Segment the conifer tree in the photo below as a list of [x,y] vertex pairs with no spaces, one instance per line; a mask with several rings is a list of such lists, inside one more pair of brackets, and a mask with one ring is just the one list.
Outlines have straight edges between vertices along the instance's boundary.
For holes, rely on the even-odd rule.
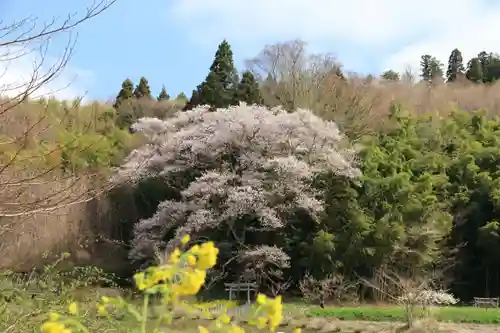
[[191,99],[187,105],[190,109],[191,108],[197,105],[209,105],[213,108],[219,108],[226,107],[234,103],[235,92],[238,82],[238,75],[234,65],[233,54],[229,43],[224,39],[220,45],[219,45],[209,72],[204,82],[199,85],[197,89],[197,93],[192,95],[197,99]]
[[117,109],[123,101],[127,100],[133,97],[133,93],[134,87],[133,83],[130,79],[126,78],[123,82],[121,86],[121,90],[119,92],[115,100],[115,102],[113,106],[116,110]]
[[253,104],[262,105],[262,99],[259,86],[253,74],[249,71],[245,71],[242,76],[241,81],[240,81],[236,90],[235,101],[234,105],[241,101],[249,104]]
[[188,100],[188,99],[184,92],[180,92],[176,97],[175,100],[180,101],[182,101],[187,102]]
[[158,97],[157,98],[158,101],[167,100],[171,99],[170,98],[170,97],[167,92],[165,87],[163,84],[162,89]]
[[444,72],[443,69],[443,63],[434,57],[432,57],[430,64],[431,82],[440,81],[442,81]]
[[192,91],[192,94],[190,98],[187,102],[183,109],[185,111],[190,110],[195,107],[200,105],[204,105],[207,103],[203,103],[201,100],[201,85],[198,85],[196,89]]
[[422,55],[420,63],[420,75],[423,81],[430,82],[432,77],[431,72],[431,62],[432,56],[428,54],[424,54],[426,55]]
[[449,58],[447,71],[446,72],[446,76],[447,82],[452,82],[456,81],[461,77],[463,77],[465,69],[464,70],[463,59],[461,52],[457,49],[455,48],[451,53]]
[[436,80],[442,80],[443,72],[443,66],[441,62],[434,57],[428,54],[426,54],[421,57],[420,67],[421,67],[420,75],[423,81],[430,83]]
[[145,77],[141,77],[139,83],[136,87],[133,94],[135,98],[147,98],[152,99],[150,87],[148,81]]

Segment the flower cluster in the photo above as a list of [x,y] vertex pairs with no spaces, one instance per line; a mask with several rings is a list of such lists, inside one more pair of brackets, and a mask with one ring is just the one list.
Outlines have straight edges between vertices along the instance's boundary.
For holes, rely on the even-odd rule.
[[262,329],[268,327],[272,331],[274,331],[280,323],[282,319],[282,315],[283,307],[281,299],[281,296],[279,296],[274,299],[269,298],[264,295],[259,294],[257,298],[257,303],[259,307],[258,313],[261,315],[256,319],[256,324],[258,328]]
[[426,306],[429,305],[453,305],[459,302],[454,296],[454,295],[442,290],[423,290],[418,292],[413,293],[411,292],[399,297],[398,300],[399,303],[408,303],[421,304]]
[[[144,300],[141,312],[122,298],[103,297],[97,305],[97,311],[99,315],[112,319],[110,309],[123,310],[131,314],[140,323],[140,333],[153,332],[161,332],[161,324],[169,324],[173,321],[172,308],[186,309],[194,311],[201,310],[197,305],[191,306],[185,302],[179,302],[183,296],[196,295],[205,282],[206,271],[214,267],[217,261],[217,256],[219,251],[213,242],[207,242],[200,245],[195,245],[183,252],[177,247],[169,254],[165,264],[149,268],[142,272],[137,273],[134,277],[137,288],[144,293]],[[260,329],[268,328],[273,333],[282,320],[283,305],[280,297],[273,299],[258,294],[255,318],[249,322]],[[41,327],[42,333],[58,333],[89,332],[78,320],[78,307],[76,303],[71,303],[68,308],[69,317],[54,313],[50,314],[48,319]],[[208,327],[198,326],[199,333],[218,332],[245,333],[245,329],[232,322],[226,311],[216,317],[212,316],[206,316],[207,319],[214,319]],[[163,320],[156,322],[154,327],[148,323],[148,310],[150,303],[151,294],[160,294],[164,308]],[[181,245],[186,245],[190,240],[189,235],[181,238]]]
[[[154,215],[137,223],[134,228],[134,235],[129,258],[139,263],[149,262],[157,248],[171,247],[183,234],[194,234],[215,229],[231,220],[237,223],[244,217],[251,217],[260,223],[255,228],[266,230],[283,228],[289,221],[287,217],[299,209],[316,221],[320,218],[324,205],[320,191],[310,182],[318,173],[331,172],[341,177],[358,178],[361,172],[357,167],[356,153],[349,145],[335,123],[324,120],[307,110],[297,110],[291,113],[279,108],[271,110],[262,106],[241,104],[212,112],[207,106],[179,113],[165,120],[142,118],[132,127],[145,136],[147,143],[130,154],[113,179],[117,183],[131,182],[137,183],[145,179],[159,177],[158,181],[167,181],[183,178],[183,174],[199,174],[196,178],[182,184],[180,199],[160,203]],[[162,235],[174,231],[176,236],[170,244],[165,244]],[[231,156],[236,159],[229,164],[227,156]],[[270,198],[281,198],[284,200],[270,200]]]

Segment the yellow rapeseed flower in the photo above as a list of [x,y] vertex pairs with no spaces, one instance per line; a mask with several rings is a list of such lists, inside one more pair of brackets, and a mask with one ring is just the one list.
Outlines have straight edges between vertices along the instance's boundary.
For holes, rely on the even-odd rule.
[[181,254],[180,250],[177,248],[175,248],[173,252],[170,254],[168,262],[173,265],[175,265],[179,263]]
[[198,332],[201,333],[209,333],[209,330],[206,328],[202,326],[198,326]]
[[68,308],[68,312],[72,315],[77,315],[78,311],[78,308],[76,302],[72,302],[69,306]]
[[200,247],[196,252],[198,256],[197,268],[201,270],[207,270],[215,266],[217,259],[217,257],[219,250],[215,247],[213,242],[209,241],[210,242],[203,243]]
[[267,300],[267,296],[263,294],[258,294],[256,300],[258,305],[262,305],[266,304]]
[[190,241],[190,237],[189,235],[185,235],[181,240],[181,242],[184,246],[186,244]]
[[245,330],[242,328],[238,326],[232,326],[230,330],[230,333],[245,333]]
[[186,260],[187,260],[188,264],[192,266],[195,266],[197,261],[196,257],[193,255],[189,255]]
[[98,304],[96,305],[97,309],[99,315],[105,315],[107,314],[107,310],[105,306],[106,305]]
[[302,333],[302,329],[300,328],[296,328],[294,331],[294,333]]
[[182,280],[180,284],[174,284],[172,287],[172,292],[178,296],[185,296],[194,295],[198,293],[205,281],[206,277],[206,271],[201,270],[192,268],[188,268],[183,272],[184,274]]
[[41,329],[42,333],[69,333],[72,332],[63,325],[63,324],[50,321],[43,324],[40,329]]
[[58,313],[52,312],[49,315],[49,321],[54,322],[58,321],[60,317],[60,315]]
[[227,314],[223,314],[217,319],[224,324],[229,324],[231,319],[230,318]]
[[147,282],[145,278],[145,274],[144,272],[140,272],[135,274],[134,275],[135,284],[139,290],[144,290],[148,288],[148,286]]

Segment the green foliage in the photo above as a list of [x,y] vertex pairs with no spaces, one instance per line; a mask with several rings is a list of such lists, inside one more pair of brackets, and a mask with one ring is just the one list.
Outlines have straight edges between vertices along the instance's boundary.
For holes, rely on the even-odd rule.
[[178,101],[187,102],[188,100],[188,99],[184,92],[180,92],[176,97],[175,99]]
[[484,78],[483,71],[483,67],[478,57],[474,57],[469,61],[466,74],[466,78],[472,82],[477,83],[483,83]]
[[137,86],[135,88],[133,92],[134,97],[138,99],[142,98],[146,98],[150,99],[152,98],[151,94],[151,90],[148,81],[145,77],[141,77],[139,82]]
[[117,108],[121,105],[122,102],[128,100],[132,98],[134,94],[134,87],[133,82],[129,79],[127,77],[127,79],[123,81],[121,88],[121,89],[118,94],[115,101],[114,107]]
[[254,76],[249,70],[243,73],[241,80],[238,85],[236,90],[236,94],[235,101],[237,102],[242,101],[248,104],[258,104],[258,105],[262,104],[262,98],[260,94],[260,89],[258,84]]
[[238,76],[237,71],[234,65],[233,55],[231,47],[227,41],[224,39],[218,47],[215,57],[208,74],[205,80],[194,90],[190,100],[185,109],[190,109],[198,105],[209,105],[214,108],[223,108],[235,104],[235,92],[238,82]]
[[170,98],[170,97],[167,92],[165,86],[162,86],[162,89],[160,93],[157,98],[158,101],[167,100],[171,99]]
[[423,80],[430,83],[436,80],[441,80],[443,76],[443,64],[433,56],[426,54],[421,57],[420,68],[421,66],[421,71],[420,75]]
[[67,103],[52,100],[43,103],[32,101],[22,104],[13,111],[12,117],[25,114],[28,121],[39,121],[33,129],[27,134],[24,142],[11,139],[19,137],[15,127],[11,132],[6,131],[3,136],[6,142],[11,142],[0,147],[0,160],[7,162],[12,160],[11,164],[17,168],[23,169],[28,165],[33,169],[61,169],[67,172],[76,172],[88,170],[100,171],[105,173],[110,171],[110,167],[120,164],[124,157],[130,150],[135,139],[126,131],[122,130],[116,126],[116,112],[112,107],[95,103],[88,105],[81,106],[75,100],[70,107]]
[[400,76],[399,73],[392,70],[388,70],[381,74],[381,78],[387,81],[398,81],[400,80]]
[[462,53],[457,49],[455,49],[451,52],[448,63],[448,67],[446,73],[447,82],[453,82],[457,80],[458,78],[463,77],[465,69],[464,70],[463,61]]

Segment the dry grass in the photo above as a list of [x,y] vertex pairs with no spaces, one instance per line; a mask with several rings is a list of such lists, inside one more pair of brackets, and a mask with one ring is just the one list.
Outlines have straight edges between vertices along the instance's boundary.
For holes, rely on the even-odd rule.
[[490,115],[495,116],[500,113],[500,83],[491,85],[461,84],[450,85],[444,84],[431,87],[424,83],[410,84],[403,81],[395,82],[366,82],[357,78],[348,84],[343,82],[337,78],[331,78],[330,82],[325,81],[321,88],[321,92],[315,102],[305,102],[303,106],[312,108],[315,112],[326,118],[334,120],[353,138],[376,131],[385,125],[385,121],[390,111],[391,105],[397,103],[413,114],[421,115],[430,113],[445,116],[450,112],[457,109],[468,111],[483,109],[487,111]]

